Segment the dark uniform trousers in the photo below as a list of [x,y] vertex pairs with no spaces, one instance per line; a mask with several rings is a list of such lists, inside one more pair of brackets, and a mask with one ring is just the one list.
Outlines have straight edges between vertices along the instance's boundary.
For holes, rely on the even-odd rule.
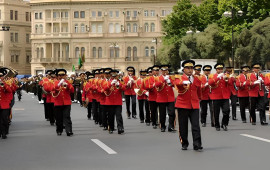
[[126,105],[127,113],[129,117],[131,115],[130,108],[130,99],[131,97],[132,105],[132,116],[136,116],[137,115],[136,110],[136,95],[125,95]]
[[10,109],[0,109],[0,131],[1,135],[5,135],[8,134],[8,129],[9,127],[8,122],[8,118],[10,113]]
[[[144,121],[144,118],[146,118],[145,121],[146,123],[150,123],[150,114],[149,105],[147,100],[138,100],[139,106],[139,110],[140,114],[139,112],[140,120],[143,121]],[[145,117],[144,115],[144,109],[146,113]]]
[[87,116],[90,120],[91,119],[92,111],[92,102],[89,102],[87,106],[87,114],[88,112]]
[[[77,93],[77,99],[80,103],[82,106],[82,94],[80,90],[78,90]],[[79,87],[79,89],[80,89],[80,88]]]
[[256,116],[255,112],[256,106],[257,104],[257,110],[259,110],[260,114],[260,120],[261,122],[266,121],[265,108],[264,96],[261,96],[257,97],[250,97],[250,112],[251,120],[252,122],[256,122]]
[[192,133],[193,139],[193,146],[197,146],[201,147],[201,136],[199,122],[199,109],[188,109],[178,108],[178,113],[179,131],[179,135],[182,146],[188,147],[189,144],[188,139],[188,119],[190,119]]
[[99,119],[99,113],[100,109],[99,106],[100,108],[100,103],[95,99],[94,98],[92,102],[93,112],[93,118],[95,121],[95,123],[98,123],[99,122],[98,117]]
[[158,103],[159,107],[160,120],[161,128],[166,128],[165,121],[166,123],[166,109],[167,109],[169,117],[169,127],[167,128],[174,128],[175,117],[175,113],[174,102],[169,102],[167,103]]
[[214,125],[214,119],[213,108],[213,104],[212,100],[202,100],[200,101],[201,115],[201,123],[206,123],[207,111],[208,110],[207,103],[209,106],[211,120],[211,124]]
[[151,114],[151,119],[153,127],[154,125],[158,125],[156,124],[157,120],[157,109],[158,103],[157,105],[156,101],[147,101],[149,102],[149,106]]
[[232,117],[235,118],[236,118],[236,114],[237,100],[237,95],[230,94],[232,95],[230,97],[232,109]]
[[246,108],[249,108],[249,97],[239,97],[240,112],[242,121],[246,121],[246,113],[245,112]]
[[51,124],[55,123],[54,107],[54,103],[47,103],[47,107],[49,108],[47,108],[49,115],[49,119]]
[[108,117],[109,107],[106,105],[101,105],[102,115],[102,121],[103,127],[109,128],[108,127]]
[[42,98],[42,88],[39,84],[37,87],[37,91],[38,99],[40,102]]
[[229,106],[229,99],[222,99],[218,100],[213,100],[214,113],[215,121],[215,126],[216,128],[220,128],[219,116],[220,112],[220,107],[222,110],[223,116],[222,121],[222,125],[226,125],[227,126],[229,122],[230,107]]
[[66,132],[69,133],[67,132],[72,132],[72,123],[70,115],[71,109],[71,105],[65,105],[63,106],[55,106],[54,109],[55,114],[56,118],[56,132],[58,132],[62,133],[63,131],[63,124],[64,124]]
[[116,117],[117,126],[118,130],[123,129],[124,129],[123,123],[122,112],[122,105],[109,105],[108,108],[108,116],[109,128],[110,130],[114,130],[114,126],[115,118]]
[[49,113],[48,104],[45,97],[44,99],[43,97],[44,103],[44,107],[45,119],[47,119],[48,121],[49,117]]

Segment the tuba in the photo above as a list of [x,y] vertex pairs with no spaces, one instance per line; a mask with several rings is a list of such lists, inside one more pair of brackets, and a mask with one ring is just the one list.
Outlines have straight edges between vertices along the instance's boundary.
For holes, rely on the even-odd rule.
[[17,76],[18,74],[18,72],[14,69],[10,67],[1,67],[0,65],[0,69],[4,69],[8,72],[7,73],[4,77],[5,78],[13,78]]

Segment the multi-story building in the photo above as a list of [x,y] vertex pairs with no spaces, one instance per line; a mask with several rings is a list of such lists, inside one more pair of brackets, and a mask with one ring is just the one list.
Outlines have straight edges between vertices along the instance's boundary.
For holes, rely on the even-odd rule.
[[31,0],[32,20],[32,32],[31,36],[32,44],[31,74],[44,73],[45,69],[64,68],[71,72],[74,65],[78,70],[78,61],[80,56],[84,56],[85,62],[81,70],[90,70],[102,67],[110,67],[124,71],[127,66],[134,66],[137,71],[147,68],[152,65],[155,61],[157,49],[161,43],[162,32],[161,21],[163,19],[172,12],[172,7],[176,4],[177,0]]
[[31,55],[31,45],[30,41],[31,29],[31,18],[30,7],[29,2],[25,2],[22,0],[0,0],[0,66],[11,67],[19,72],[19,74],[31,74],[31,67],[30,63]]

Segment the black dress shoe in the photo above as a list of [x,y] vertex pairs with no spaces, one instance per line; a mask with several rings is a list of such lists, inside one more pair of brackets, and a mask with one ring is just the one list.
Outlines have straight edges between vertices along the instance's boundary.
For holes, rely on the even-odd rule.
[[218,127],[216,127],[216,131],[220,131],[220,128]]
[[67,136],[72,136],[73,134],[73,132],[67,132]]
[[165,132],[165,128],[161,128],[161,132]]
[[133,114],[132,118],[137,119],[135,114],[134,116]]
[[153,129],[157,129],[157,125],[153,125]]
[[173,128],[168,128],[168,132],[173,132],[173,133],[177,131]]
[[215,124],[213,123],[211,123],[211,127],[215,127]]
[[100,123],[99,127],[103,127],[102,123],[101,125]]
[[54,126],[54,123],[50,123],[51,126]]
[[57,135],[60,136],[61,136],[62,133],[61,132],[57,132]]
[[233,117],[232,120],[237,120],[237,118],[235,117]]
[[118,132],[118,134],[123,134],[124,132],[124,130],[123,129],[119,129]]
[[95,124],[98,124],[97,120],[96,122],[95,120]]
[[144,120],[141,120],[140,123],[144,123]]
[[187,150],[187,146],[182,146],[182,150]]
[[7,139],[7,135],[3,134],[2,137],[2,139]]
[[104,131],[109,129],[107,128],[109,127],[104,127],[103,129]]
[[246,123],[246,120],[243,120],[242,123]]
[[146,126],[150,126],[150,123],[146,123]]
[[252,122],[252,125],[256,125],[256,122]]
[[126,118],[131,119],[131,117],[129,116]]
[[206,127],[206,123],[202,123],[202,127]]
[[201,152],[203,149],[203,147],[199,146],[194,146],[193,150],[194,149],[196,151]]
[[266,126],[264,125],[268,125],[268,123],[264,121],[263,122],[262,120],[261,125]]
[[112,134],[113,132],[113,130],[109,130],[109,134]]
[[225,132],[226,131],[228,130],[226,125],[223,125],[221,126]]

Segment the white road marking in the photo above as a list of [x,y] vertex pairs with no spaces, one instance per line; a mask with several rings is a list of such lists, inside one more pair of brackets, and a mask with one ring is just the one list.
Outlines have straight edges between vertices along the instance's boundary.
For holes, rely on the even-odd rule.
[[15,108],[13,109],[18,111],[21,110],[26,110],[23,108]]
[[259,137],[254,136],[246,134],[241,134],[239,135],[243,136],[254,139],[266,142],[270,143],[270,140],[268,139],[266,139]]
[[102,142],[100,140],[96,139],[91,139],[92,141],[104,150],[109,154],[117,154],[117,152],[116,152]]

